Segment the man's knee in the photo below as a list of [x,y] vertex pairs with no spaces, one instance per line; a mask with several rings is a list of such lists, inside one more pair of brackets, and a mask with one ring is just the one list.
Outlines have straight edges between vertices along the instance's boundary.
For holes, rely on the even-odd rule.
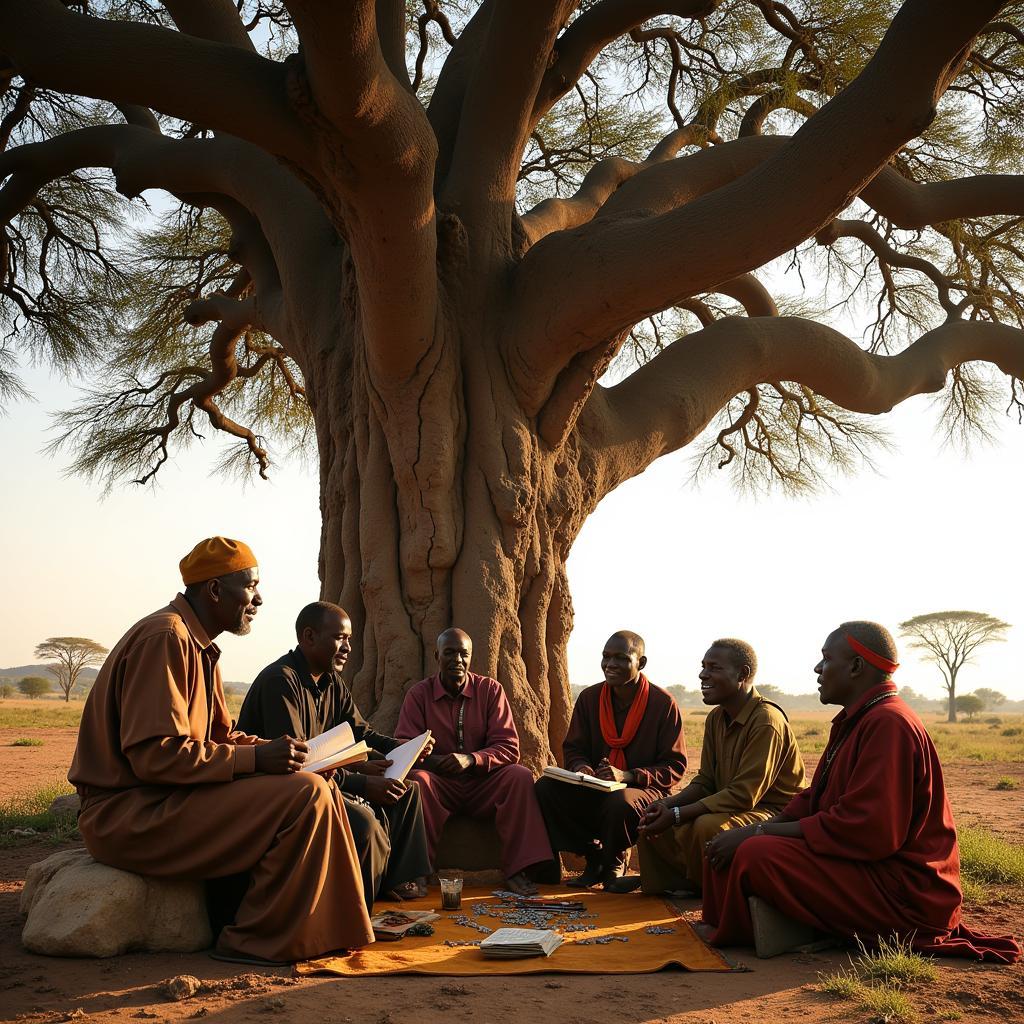
[[605,821],[638,822],[643,812],[643,807],[632,802],[627,795],[626,790],[619,790],[608,794],[604,798],[601,805],[601,818]]
[[695,839],[701,847],[719,833],[728,827],[728,821],[723,821],[720,815],[704,814],[693,820],[691,825]]
[[532,790],[535,785],[534,775],[526,766],[519,764],[511,764],[499,768],[495,774],[516,788],[528,788]]

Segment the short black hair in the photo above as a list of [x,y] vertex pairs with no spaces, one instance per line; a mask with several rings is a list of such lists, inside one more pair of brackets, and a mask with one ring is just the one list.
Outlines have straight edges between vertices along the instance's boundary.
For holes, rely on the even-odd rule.
[[737,665],[747,665],[750,671],[748,676],[752,679],[756,676],[757,668],[757,658],[753,647],[745,641],[735,638],[719,638],[712,642],[708,647],[719,647],[729,650],[733,655]]
[[300,639],[304,630],[308,628],[319,631],[322,627],[327,614],[331,612],[336,612],[347,618],[347,612],[337,604],[325,601],[317,601],[307,605],[299,612],[295,624],[296,637]]
[[[867,620],[853,620],[842,623],[838,628],[838,632],[852,637],[873,652],[892,662],[898,662],[899,658],[897,645],[891,633],[881,624]],[[879,670],[885,678],[889,678],[892,674]]]
[[627,630],[618,630],[611,635],[621,637],[629,643],[630,651],[640,657],[645,657],[645,642],[642,636],[633,631]]

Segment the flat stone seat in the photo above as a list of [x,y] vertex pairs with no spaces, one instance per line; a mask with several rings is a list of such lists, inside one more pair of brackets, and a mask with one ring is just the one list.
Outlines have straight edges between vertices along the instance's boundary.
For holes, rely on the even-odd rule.
[[100,864],[81,848],[57,853],[29,867],[19,909],[27,918],[22,935],[23,946],[31,952],[53,956],[107,957],[135,951],[164,952],[193,952],[210,947],[212,940],[203,882],[146,877]]
[[435,870],[457,869],[473,871],[501,870],[501,845],[493,821],[461,815],[452,815],[445,823],[436,851]]

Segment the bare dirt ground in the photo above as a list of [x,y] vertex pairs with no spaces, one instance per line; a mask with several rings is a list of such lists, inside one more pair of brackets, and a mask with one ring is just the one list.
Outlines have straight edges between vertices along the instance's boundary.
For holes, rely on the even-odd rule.
[[[524,1024],[542,1017],[555,1024],[603,1024],[610,1021],[728,1024],[801,1020],[807,1024],[870,1020],[870,1015],[849,1002],[835,1002],[814,989],[819,974],[846,966],[848,953],[839,950],[758,961],[749,950],[727,951],[748,972],[725,974],[692,974],[680,971],[631,976],[540,975],[514,978],[458,979],[399,977],[358,980],[321,978],[293,979],[284,971],[251,972],[210,960],[205,954],[173,955],[136,954],[109,960],[55,960],[28,954],[21,949],[18,901],[27,866],[55,852],[51,844],[34,842],[0,851],[0,1020],[47,1024],[70,1020],[100,1024],[129,1024],[137,1019],[171,1022],[208,1018],[222,1024],[271,1024],[401,1024],[439,1021],[481,1024]],[[960,961],[941,961],[939,982],[910,992],[923,1021],[1024,1021],[1024,967],[996,967]],[[979,824],[1019,843],[1023,819],[1021,791],[995,791],[996,780],[1011,777],[1024,789],[1024,763],[967,763],[947,764],[945,771],[952,804],[960,822]],[[74,748],[75,729],[39,730],[44,747],[12,748],[5,732],[0,732],[0,799],[65,774]],[[1024,935],[1024,904],[999,900],[967,916],[969,922],[994,933]],[[183,973],[197,977],[205,985],[197,996],[177,1003],[160,993],[160,981]],[[684,903],[688,918],[699,919],[699,903]],[[17,736],[35,735],[32,730],[20,729]]]

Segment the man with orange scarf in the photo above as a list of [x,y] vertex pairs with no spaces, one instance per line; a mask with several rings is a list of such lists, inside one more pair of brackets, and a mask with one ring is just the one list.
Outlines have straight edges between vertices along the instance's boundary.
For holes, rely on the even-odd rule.
[[626,788],[607,793],[544,778],[538,781],[536,791],[553,849],[585,855],[587,867],[574,883],[586,887],[605,884],[622,874],[644,810],[655,800],[672,793],[682,778],[687,764],[681,713],[670,695],[647,679],[642,671],[647,662],[643,638],[630,631],[618,631],[609,638],[602,653],[603,682],[587,688],[578,696],[563,747],[564,768],[625,784]]
[[826,639],[816,670],[821,703],[841,705],[811,785],[768,821],[722,832],[708,843],[705,862],[703,918],[713,945],[756,944],[760,956],[783,952],[826,933],[873,943],[877,937],[902,936],[923,953],[1011,963],[1020,959],[1021,948],[1012,938],[980,935],[962,924],[960,870],[956,831],[936,750],[921,720],[900,698],[891,677],[898,667],[896,644],[887,630],[875,622],[846,621]]

